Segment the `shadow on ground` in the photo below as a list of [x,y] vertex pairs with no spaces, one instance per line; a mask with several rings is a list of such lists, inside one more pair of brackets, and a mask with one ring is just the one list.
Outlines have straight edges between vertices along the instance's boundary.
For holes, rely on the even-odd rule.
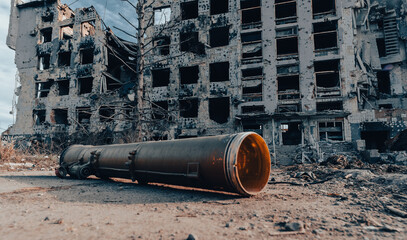
[[25,188],[20,188],[12,192],[5,193],[0,195],[7,196],[14,194],[26,194],[42,192],[46,192],[57,197],[58,200],[64,202],[78,202],[108,204],[140,204],[163,203],[198,202],[204,202],[219,201],[237,199],[241,199],[238,195],[199,189],[160,184],[141,185],[124,180],[117,179],[109,180],[104,180],[93,178],[84,180],[66,179],[60,179],[54,176],[24,176],[0,176],[0,179],[11,180],[25,185]]

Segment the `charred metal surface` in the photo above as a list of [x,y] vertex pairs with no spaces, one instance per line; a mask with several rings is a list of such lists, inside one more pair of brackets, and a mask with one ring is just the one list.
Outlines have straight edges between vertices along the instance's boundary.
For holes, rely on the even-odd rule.
[[156,182],[213,189],[234,192],[246,196],[254,195],[260,192],[266,186],[269,177],[271,164],[269,152],[267,145],[257,133],[241,133],[239,134],[171,141],[150,142],[131,144],[96,146],[73,145],[64,151],[60,159],[60,167],[56,172],[59,177],[64,178],[68,173],[71,177],[82,179],[94,174],[102,178],[116,177],[136,180],[140,183]]

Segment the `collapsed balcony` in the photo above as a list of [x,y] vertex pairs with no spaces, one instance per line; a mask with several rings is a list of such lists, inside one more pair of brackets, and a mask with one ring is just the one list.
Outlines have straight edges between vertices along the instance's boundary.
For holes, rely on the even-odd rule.
[[240,70],[242,71],[242,81],[257,80],[262,80],[263,78],[263,67],[257,67],[253,68],[249,68]]
[[315,76],[316,80],[317,92],[317,98],[332,97],[336,97],[341,96],[341,89],[339,69],[340,64],[339,60],[331,60],[327,61],[322,61],[314,62]]
[[331,122],[319,122],[319,137],[320,141],[329,141],[327,140],[334,141],[343,141],[343,122],[333,121]]
[[254,86],[243,86],[242,89],[242,97],[245,102],[263,101],[263,87],[262,83],[256,84],[256,82]]
[[296,99],[300,99],[299,77],[299,75],[291,75],[286,76],[281,76],[277,77],[278,87],[278,99],[281,100]]

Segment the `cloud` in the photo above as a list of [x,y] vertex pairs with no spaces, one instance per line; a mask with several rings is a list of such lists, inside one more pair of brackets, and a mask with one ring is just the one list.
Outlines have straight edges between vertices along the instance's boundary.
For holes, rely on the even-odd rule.
[[[124,1],[116,0],[81,0],[69,6],[73,9],[85,7],[94,6],[100,16],[103,20],[115,33],[118,36],[129,41],[135,41],[135,39],[125,34],[118,30],[113,28],[114,26],[126,31],[135,36],[136,30],[119,15],[120,12],[126,19],[133,23],[133,25],[137,26],[137,19],[136,10],[128,3]],[[68,4],[73,2],[73,0],[63,0],[62,3]],[[138,1],[131,1],[135,5]]]
[[5,129],[12,124],[13,116],[9,114],[12,108],[12,102],[14,89],[16,68],[14,62],[14,51],[10,49],[6,46],[6,40],[7,36],[9,19],[10,9],[10,1],[1,1],[0,6],[0,20],[3,24],[0,25],[0,78],[1,85],[0,90],[0,132]]

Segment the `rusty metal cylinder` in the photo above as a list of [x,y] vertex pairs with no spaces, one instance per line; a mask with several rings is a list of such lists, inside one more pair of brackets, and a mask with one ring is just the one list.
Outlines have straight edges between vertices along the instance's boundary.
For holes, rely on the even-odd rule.
[[60,157],[60,167],[57,171],[57,176],[64,177],[68,174],[75,178],[85,178],[92,175],[102,178],[116,177],[136,180],[140,183],[152,182],[219,190],[237,193],[246,196],[254,195],[262,191],[268,181],[271,164],[270,155],[267,145],[261,136],[252,132],[236,134],[168,141],[135,143],[131,144],[122,144],[102,146],[94,146],[74,145],[66,149]]

